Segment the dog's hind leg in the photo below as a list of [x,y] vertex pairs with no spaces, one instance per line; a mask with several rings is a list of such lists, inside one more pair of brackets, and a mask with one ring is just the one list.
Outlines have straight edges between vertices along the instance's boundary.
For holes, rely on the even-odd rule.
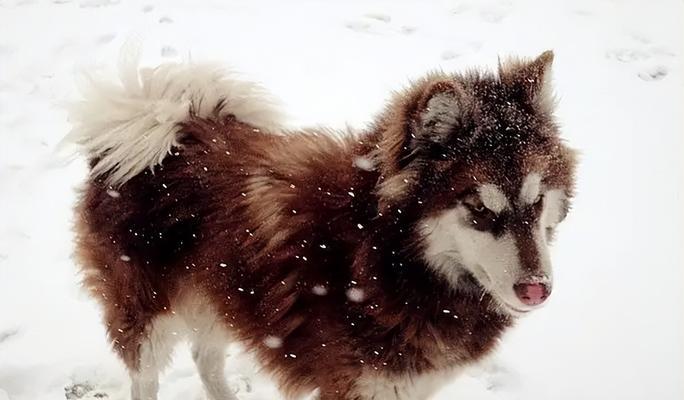
[[195,321],[196,326],[192,326],[195,333],[192,338],[192,357],[196,365],[207,395],[210,400],[237,400],[236,396],[228,386],[226,380],[224,372],[226,349],[229,338],[221,322],[212,315],[208,315],[200,321]]
[[210,400],[237,400],[237,397],[227,385],[223,369],[225,364],[225,347],[200,341],[193,344],[192,349],[192,355],[197,367],[202,381],[208,396]]
[[137,345],[137,351],[133,350],[126,353],[126,349],[122,350],[131,378],[131,400],[157,400],[159,385],[159,373],[169,364],[178,336],[177,327],[173,317],[165,316],[158,316],[148,323]]

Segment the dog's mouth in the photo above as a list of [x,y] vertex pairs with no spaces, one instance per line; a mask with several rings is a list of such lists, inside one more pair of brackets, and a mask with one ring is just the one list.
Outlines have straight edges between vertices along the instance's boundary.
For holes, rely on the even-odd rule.
[[504,300],[504,298],[494,290],[490,289],[493,285],[493,281],[491,277],[481,265],[477,264],[472,268],[460,267],[464,273],[461,276],[460,284],[463,289],[470,291],[474,293],[479,293],[481,297],[487,295],[493,300],[496,310],[500,313],[514,317],[519,317],[529,313],[533,309],[525,309],[517,307]]
[[504,309],[505,309],[511,314],[515,316],[518,315],[523,315],[528,313],[533,310],[528,309],[528,310],[519,309],[501,300],[496,299],[501,305]]

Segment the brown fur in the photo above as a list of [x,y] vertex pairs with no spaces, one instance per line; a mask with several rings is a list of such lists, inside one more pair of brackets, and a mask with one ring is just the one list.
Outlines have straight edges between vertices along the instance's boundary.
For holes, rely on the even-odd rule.
[[[496,182],[513,194],[527,172],[540,169],[546,170],[545,183],[572,191],[573,154],[561,143],[549,110],[538,107],[538,89],[527,86],[519,78],[521,65],[501,77],[475,72],[461,76],[432,74],[398,95],[368,132],[341,137],[312,131],[276,135],[264,133],[235,119],[193,119],[184,123],[182,145],[153,171],[143,172],[119,188],[108,187],[105,175],[89,180],[77,209],[78,256],[83,266],[86,286],[102,303],[109,336],[129,369],[139,369],[139,346],[152,319],[177,309],[189,294],[206,296],[230,331],[257,355],[264,367],[276,376],[284,392],[292,396],[320,387],[321,399],[352,399],[354,382],[366,369],[391,374],[415,374],[464,365],[489,353],[512,320],[491,303],[495,301],[470,278],[464,278],[461,287],[454,288],[427,267],[421,256],[422,244],[415,231],[417,220],[450,206],[480,182],[500,179]],[[443,91],[458,96],[462,115],[453,134],[446,138],[422,138],[420,121],[430,97]],[[353,166],[354,157],[371,157],[378,166],[369,172]],[[280,337],[284,345],[275,349],[263,345],[266,336]],[[351,301],[346,294],[351,287],[363,290],[361,302]],[[313,294],[314,286],[326,287],[327,296]]]

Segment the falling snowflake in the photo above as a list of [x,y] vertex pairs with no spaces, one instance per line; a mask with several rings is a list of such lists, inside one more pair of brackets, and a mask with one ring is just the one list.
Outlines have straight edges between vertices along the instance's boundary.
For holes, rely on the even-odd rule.
[[359,303],[364,301],[365,297],[365,294],[363,290],[363,289],[358,288],[355,287],[351,288],[346,291],[346,295],[349,300],[353,302]]
[[367,171],[372,171],[375,169],[375,165],[371,159],[367,157],[360,156],[355,158],[354,158],[353,162],[354,166],[360,169]]
[[282,347],[283,342],[281,338],[276,336],[269,335],[264,338],[263,343],[266,347],[273,349],[279,348]]
[[319,296],[323,296],[327,295],[328,291],[327,287],[326,287],[322,285],[316,285],[312,287],[312,293]]

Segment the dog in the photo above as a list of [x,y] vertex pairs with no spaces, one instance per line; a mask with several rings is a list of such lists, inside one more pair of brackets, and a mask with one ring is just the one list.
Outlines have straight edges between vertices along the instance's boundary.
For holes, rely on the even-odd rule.
[[498,71],[472,70],[461,74],[431,73],[395,94],[367,130],[343,133],[322,129],[286,130],[278,105],[262,87],[211,64],[165,64],[150,70],[124,66],[120,83],[95,81],[69,112],[73,128],[66,139],[78,145],[92,168],[76,205],[76,252],[86,289],[101,303],[108,337],[130,373],[132,400],[157,400],[158,373],[166,367],[177,340],[187,339],[209,400],[236,400],[224,379],[225,346],[240,341],[273,377],[286,399],[314,393],[319,400],[425,399],[462,369],[493,352],[502,334],[521,316],[541,306],[552,292],[552,273],[548,247],[558,224],[566,217],[574,194],[576,153],[563,142],[553,115],[555,104],[550,79],[553,54],[550,50],[533,59],[512,59],[499,63]]

